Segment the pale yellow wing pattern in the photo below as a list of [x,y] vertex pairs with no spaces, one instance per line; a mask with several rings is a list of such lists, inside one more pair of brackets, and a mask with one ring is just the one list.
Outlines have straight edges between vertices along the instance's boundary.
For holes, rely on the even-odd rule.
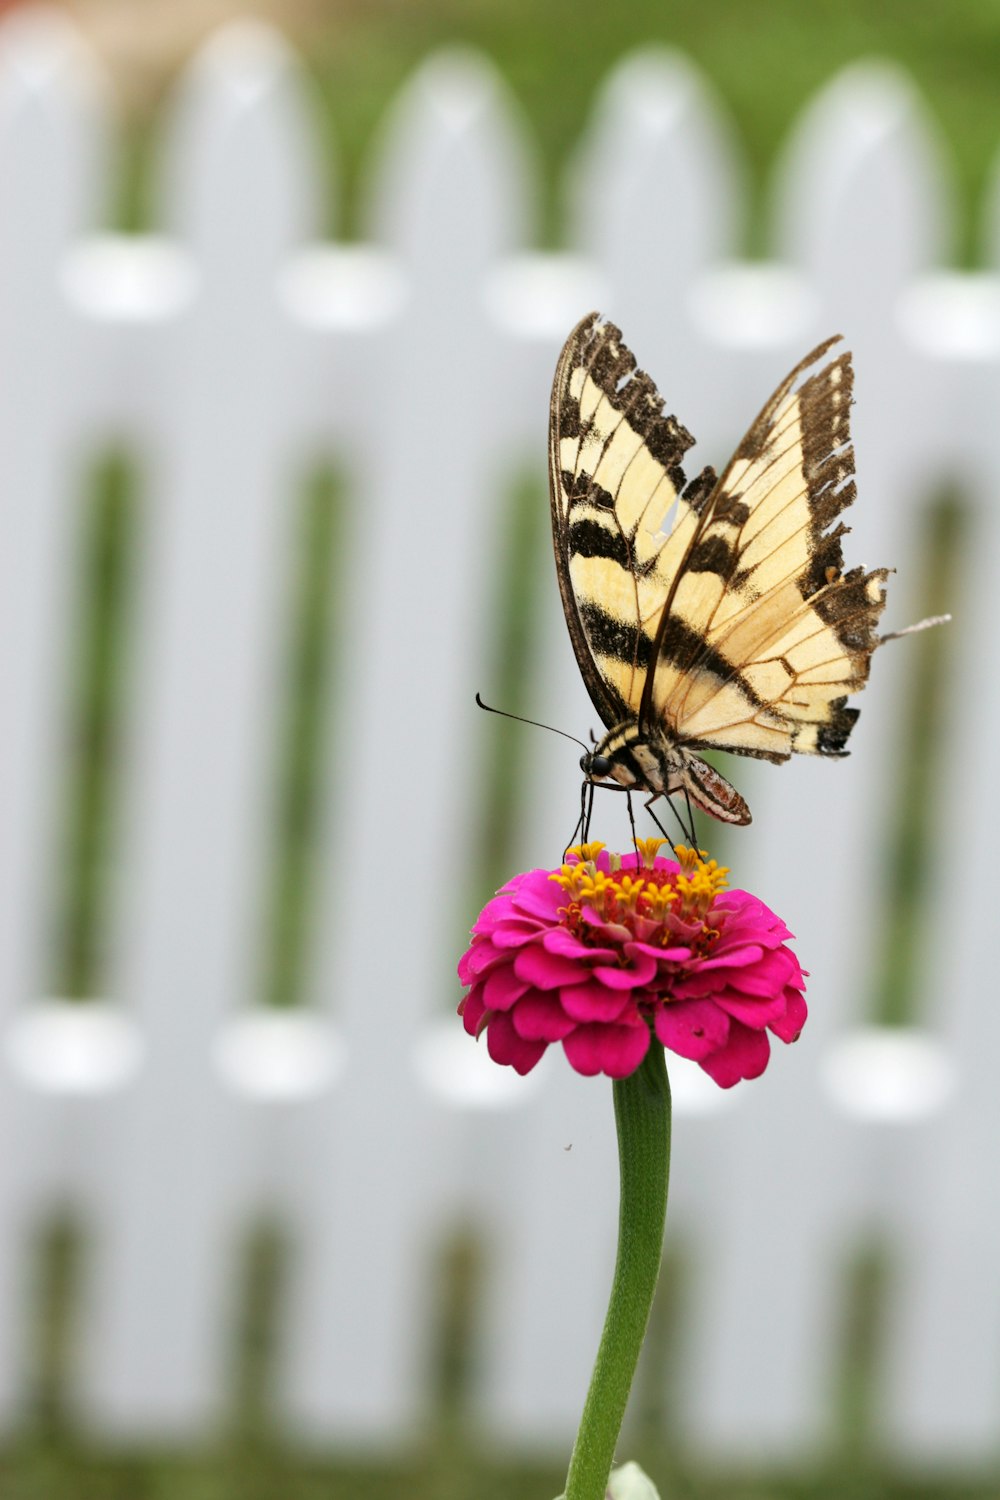
[[556,562],[565,614],[580,668],[595,706],[609,727],[639,712],[657,630],[677,569],[697,529],[717,476],[708,468],[688,485],[680,461],[694,440],[674,416],[664,415],[662,398],[622,341],[620,330],[591,313],[573,330],[559,358],[553,386],[550,422],[550,492]]
[[849,419],[853,375],[848,352],[823,362],[833,339],[815,349],[778,388],[748,432],[703,510],[679,560],[655,640],[655,673],[646,680],[639,721],[664,726],[684,742],[782,761],[793,752],[841,755],[858,711],[846,706],[846,696],[865,687],[884,599],[885,570],[843,572],[840,514],[855,498]]

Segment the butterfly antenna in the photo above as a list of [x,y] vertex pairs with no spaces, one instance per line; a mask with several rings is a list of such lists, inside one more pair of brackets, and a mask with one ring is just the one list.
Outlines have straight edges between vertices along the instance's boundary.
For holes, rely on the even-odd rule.
[[498,709],[486,704],[477,691],[475,699],[478,706],[485,711],[536,727],[539,727],[567,738],[579,745],[587,752],[588,746],[576,737],[552,726],[536,721],[502,710]]
[[586,818],[586,781],[581,786],[581,799],[580,812],[569,840],[563,851],[562,862],[566,862],[569,850],[576,842],[578,831],[581,835],[581,842],[586,842],[585,822]]
[[638,857],[640,853],[637,837],[636,826],[632,801],[631,789],[626,789],[626,802],[631,831],[633,848]]

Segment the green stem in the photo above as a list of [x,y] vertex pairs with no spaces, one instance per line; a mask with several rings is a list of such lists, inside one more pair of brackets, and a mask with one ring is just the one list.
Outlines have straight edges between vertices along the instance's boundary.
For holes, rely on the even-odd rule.
[[609,1305],[591,1381],[569,1467],[564,1500],[604,1500],[616,1446],[649,1315],[661,1261],[669,1172],[671,1102],[664,1050],[654,1037],[644,1062],[634,1074],[613,1084],[620,1167],[620,1198],[618,1248]]

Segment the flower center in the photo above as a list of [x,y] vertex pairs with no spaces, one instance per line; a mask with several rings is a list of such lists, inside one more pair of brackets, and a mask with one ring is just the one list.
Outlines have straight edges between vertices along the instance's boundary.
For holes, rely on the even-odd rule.
[[569,848],[567,862],[549,877],[562,886],[568,897],[566,906],[560,909],[567,926],[580,940],[599,946],[611,937],[624,941],[633,939],[666,947],[681,944],[703,953],[717,940],[724,913],[713,908],[717,896],[726,889],[728,868],[719,866],[705,851],[676,845],[677,866],[656,865],[658,851],[667,840],[654,838],[637,840],[638,864],[633,870],[622,870],[621,856],[608,855],[608,869],[599,868],[598,859],[605,846],[597,842]]

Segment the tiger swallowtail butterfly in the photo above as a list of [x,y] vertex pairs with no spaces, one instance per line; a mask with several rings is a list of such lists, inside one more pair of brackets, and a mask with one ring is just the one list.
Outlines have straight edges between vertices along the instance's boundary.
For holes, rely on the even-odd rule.
[[795,753],[842,757],[858,712],[846,698],[865,687],[878,632],[888,570],[843,569],[841,513],[855,498],[849,424],[853,377],[850,353],[829,354],[838,337],[819,344],[779,385],[745,435],[721,477],[708,467],[688,481],[681,461],[695,440],[673,415],[664,415],[663,400],[613,325],[592,312],[573,329],[558,360],[551,399],[549,459],[553,535],[560,591],[572,643],[587,689],[607,731],[581,761],[586,786],[603,782],[659,797],[679,793],[704,812],[729,824],[748,824],[752,817],[744,798],[701,754],[716,749],[781,763]]

